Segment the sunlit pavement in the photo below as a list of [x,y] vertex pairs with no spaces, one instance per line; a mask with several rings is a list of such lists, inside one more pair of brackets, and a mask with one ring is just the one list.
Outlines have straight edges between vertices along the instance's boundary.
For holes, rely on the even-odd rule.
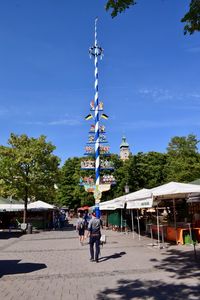
[[0,232],[0,299],[7,300],[15,299],[26,300],[47,299],[57,300],[64,299],[68,300],[75,299],[85,300],[96,299],[139,299],[164,300],[200,299],[200,245],[196,246],[196,258],[193,245],[174,245],[164,244],[157,247],[156,243],[152,246],[151,239],[142,236],[140,241],[138,235],[130,233],[126,234],[120,232],[104,231],[107,237],[107,242],[101,249],[101,256],[98,264],[90,261],[88,239],[83,246],[79,244],[77,232],[70,227],[68,230],[35,233],[2,240]]

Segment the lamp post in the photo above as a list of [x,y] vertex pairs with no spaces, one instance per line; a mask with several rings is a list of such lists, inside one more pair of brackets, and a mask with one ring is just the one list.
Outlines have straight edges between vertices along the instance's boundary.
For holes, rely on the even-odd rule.
[[127,183],[126,182],[125,189],[125,193],[128,194],[129,192],[129,187]]
[[[125,194],[128,194],[129,192],[129,187],[127,183],[126,184],[124,188],[125,190]],[[121,210],[121,233],[122,231],[123,225],[123,221],[122,208]]]

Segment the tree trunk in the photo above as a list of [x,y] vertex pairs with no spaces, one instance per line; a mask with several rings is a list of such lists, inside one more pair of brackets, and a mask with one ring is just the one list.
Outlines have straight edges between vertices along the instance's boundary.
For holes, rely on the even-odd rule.
[[26,200],[28,199],[24,200],[24,206],[23,219],[23,223],[26,223],[27,213],[27,203],[28,201]]
[[26,186],[25,190],[24,205],[23,221],[23,223],[26,223],[27,215],[27,211],[28,197],[28,190]]

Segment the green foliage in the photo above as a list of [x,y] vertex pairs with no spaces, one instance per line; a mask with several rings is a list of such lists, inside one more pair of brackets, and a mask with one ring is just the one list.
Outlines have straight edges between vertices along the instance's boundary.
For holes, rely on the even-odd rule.
[[181,21],[184,22],[186,22],[186,24],[184,28],[184,34],[188,34],[186,33],[192,34],[196,31],[200,31],[200,1],[198,0],[192,0],[190,4],[190,8],[189,10],[182,19]]
[[[51,153],[55,148],[51,143],[47,143],[44,136],[37,138],[29,138],[25,135],[19,136],[12,134],[8,142],[9,147],[0,146],[0,195],[5,196],[12,196],[17,199],[24,199],[26,206],[29,197],[31,199],[48,201],[58,205],[76,209],[76,208],[86,205],[93,206],[95,201],[92,193],[87,193],[82,186],[79,185],[80,178],[87,177],[94,174],[94,171],[86,171],[81,170],[81,162],[83,158],[69,158],[59,171],[59,159]],[[111,158],[115,169],[113,174],[116,179],[116,185],[102,195],[101,201],[109,200],[125,194],[125,186],[127,183],[131,192],[144,188],[151,188],[165,183],[171,181],[186,182],[190,182],[200,177],[200,156],[198,150],[198,141],[195,135],[191,134],[185,137],[173,137],[169,143],[166,154],[156,152],[138,153],[134,155],[130,155],[129,159],[124,162],[116,154],[112,154]],[[56,183],[58,189],[53,188]]]
[[12,195],[15,199],[23,199],[25,203],[25,210],[26,208],[28,199],[35,200],[42,200],[50,202],[54,201],[56,191],[53,185],[57,183],[59,175],[59,158],[52,154],[52,153],[55,148],[50,142],[46,142],[46,136],[40,136],[38,139],[34,138],[30,138],[24,134],[19,136],[12,133],[8,141],[8,147],[0,146],[0,194],[4,196]]
[[61,170],[61,178],[60,183],[58,187],[58,204],[61,206],[66,206],[70,208],[77,208],[81,206],[87,205],[91,205],[91,207],[94,203],[94,201],[93,194],[90,194],[86,192],[82,186],[79,186],[79,182],[80,178],[86,176],[90,175],[89,172],[82,171],[80,170],[81,162],[82,158],[79,158],[75,157],[73,158],[69,158],[65,163]]
[[[123,162],[117,154],[112,154],[111,158],[115,169],[113,174],[116,180],[116,185],[112,187],[109,191],[102,193],[101,201],[110,200],[125,194],[125,185],[128,184],[130,193],[143,188],[152,188],[170,181],[189,182],[200,177],[200,156],[197,147],[198,141],[194,135],[189,135],[186,137],[175,137],[170,140],[166,153],[151,152],[145,153],[141,152],[135,155],[130,155],[129,159]],[[80,166],[82,158],[71,158],[66,161],[62,169],[62,179],[59,188],[59,200],[62,205],[66,205],[73,209],[85,205],[94,206],[94,198],[92,193],[85,192],[83,187],[78,185],[80,177],[94,175],[94,171],[81,171]]]
[[176,137],[178,136],[172,138],[167,149],[167,160],[165,168],[165,171],[167,175],[167,181],[171,181],[190,182],[200,177],[200,156],[197,149],[198,141],[195,135],[189,135],[186,137]]
[[161,153],[153,152],[148,153],[139,153],[135,155],[130,155],[129,160],[123,161],[117,156],[112,156],[112,160],[114,163],[115,170],[114,173],[114,177],[116,178],[117,184],[108,192],[103,195],[102,201],[106,199],[106,200],[115,198],[125,194],[125,185],[128,184],[130,192],[133,192],[140,189],[145,188],[151,188],[156,186],[165,182],[165,176],[163,171],[166,161],[166,155]]
[[165,176],[163,170],[164,167],[166,162],[166,155],[161,153],[155,152],[150,152],[146,153],[139,153],[132,158],[134,159],[132,171],[134,176],[132,177],[134,180],[132,183],[132,191],[134,191],[143,188],[152,188],[165,182]]
[[137,3],[136,2],[135,0],[111,0],[106,3],[106,10],[112,9],[110,10],[112,10],[111,15],[113,18],[117,16],[119,13],[123,12],[131,6]]
[[[200,0],[191,0],[189,8],[189,10],[181,20],[181,22],[186,22],[186,24],[184,27],[184,34],[188,34],[186,33],[192,34],[196,31],[200,31]],[[106,7],[106,11],[111,10],[111,14],[112,18],[116,17],[119,13],[123,12],[127,9],[136,4],[136,0],[108,0],[105,7]]]

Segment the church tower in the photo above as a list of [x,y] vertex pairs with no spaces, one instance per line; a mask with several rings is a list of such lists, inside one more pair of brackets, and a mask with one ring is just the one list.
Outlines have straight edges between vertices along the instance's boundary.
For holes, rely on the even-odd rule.
[[130,152],[129,145],[126,141],[126,137],[124,135],[122,138],[122,141],[120,145],[120,159],[124,161],[129,159]]

